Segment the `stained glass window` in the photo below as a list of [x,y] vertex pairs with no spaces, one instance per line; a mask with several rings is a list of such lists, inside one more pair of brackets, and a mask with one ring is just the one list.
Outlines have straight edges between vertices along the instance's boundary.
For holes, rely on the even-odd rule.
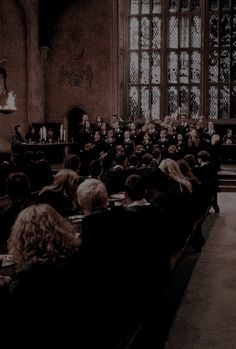
[[135,118],[143,118],[148,114],[154,119],[160,119],[160,106],[161,90],[160,86],[161,82],[161,41],[162,21],[161,17],[162,11],[162,4],[163,0],[134,0],[130,2],[129,50],[130,48],[129,73],[129,115]]
[[209,43],[208,64],[208,88],[209,92],[208,99],[208,109],[209,117],[221,119],[225,119],[235,117],[235,98],[234,94],[236,83],[236,14],[235,1],[224,0],[209,0],[209,10],[208,14],[209,18],[208,39]]
[[143,118],[148,114],[153,119],[160,119],[168,113],[176,118],[181,113],[186,113],[188,117],[195,119],[201,114],[214,119],[236,118],[236,0],[130,0],[129,4],[128,39],[127,46],[129,55],[127,81],[129,91],[127,95],[128,105],[128,115],[138,118]]
[[[169,32],[168,49],[169,53],[168,58],[168,101],[169,105],[168,109],[172,116],[177,116],[181,113],[186,113],[188,117],[196,118],[200,112],[200,101],[201,63],[202,28],[200,2],[199,0],[181,0],[177,1],[169,1],[169,7],[168,34]],[[175,99],[173,99],[173,91],[175,91]]]

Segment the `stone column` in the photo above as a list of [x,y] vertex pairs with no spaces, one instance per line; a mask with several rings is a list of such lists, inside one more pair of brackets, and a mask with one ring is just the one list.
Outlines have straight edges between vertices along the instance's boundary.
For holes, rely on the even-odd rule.
[[44,123],[45,121],[45,94],[44,73],[40,50],[39,46],[38,27],[38,0],[18,0],[22,6],[25,12],[26,20],[27,39],[26,40],[27,62],[26,72],[27,76],[27,94],[26,98],[27,108],[27,120],[28,124],[33,122]]

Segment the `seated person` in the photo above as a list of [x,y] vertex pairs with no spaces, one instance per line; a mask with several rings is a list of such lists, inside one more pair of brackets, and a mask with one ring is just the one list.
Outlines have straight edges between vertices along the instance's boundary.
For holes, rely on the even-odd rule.
[[31,199],[30,198],[30,185],[28,177],[24,173],[19,172],[15,173],[11,173],[8,177],[6,181],[6,188],[7,194],[0,199],[0,224],[1,228],[0,235],[0,245],[6,245],[10,234],[11,229],[19,212],[30,203]]
[[227,132],[223,137],[223,144],[235,144],[236,142],[236,138],[234,134],[233,135],[233,130],[229,128],[228,127]]
[[[42,344],[46,341],[54,345],[62,340],[70,341],[79,343],[83,334],[82,325],[85,320],[82,315],[81,292],[82,286],[80,282],[79,263],[79,249],[81,241],[76,236],[76,230],[71,223],[56,212],[53,208],[45,204],[40,205],[33,205],[23,210],[18,216],[12,229],[8,245],[9,252],[12,256],[17,266],[17,273],[15,276],[15,281],[10,289],[10,296],[8,308],[8,313],[10,317],[11,329],[14,333],[19,334],[26,329]],[[52,323],[60,334],[57,336],[52,328]],[[76,323],[72,319],[71,315],[74,311],[76,315]],[[18,343],[26,341],[19,335]],[[77,334],[80,327],[81,333]],[[79,324],[80,320],[84,320]]]
[[50,205],[59,212],[62,216],[69,216],[75,214],[77,214],[79,209],[77,200],[76,193],[79,183],[79,175],[75,172],[69,169],[62,169],[54,176],[52,184],[44,187],[38,194],[38,202],[42,203],[46,203]]
[[16,125],[14,129],[15,129],[15,133],[12,137],[12,149],[13,153],[18,151],[18,147],[16,147],[20,144],[25,142],[25,138],[23,137],[22,132],[21,125]]

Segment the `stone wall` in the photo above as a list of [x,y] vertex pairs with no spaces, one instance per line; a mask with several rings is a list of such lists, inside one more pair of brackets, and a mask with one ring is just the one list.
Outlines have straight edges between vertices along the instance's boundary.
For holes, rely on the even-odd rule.
[[91,120],[95,119],[97,115],[101,115],[108,121],[113,113],[112,106],[112,21],[113,9],[111,0],[80,0],[67,7],[63,14],[58,18],[52,33],[52,44],[46,62],[46,116],[48,120],[55,121],[59,120],[66,125],[66,120],[68,113],[72,108],[77,107],[85,111]]
[[4,114],[0,113],[0,137],[3,139],[1,143],[1,150],[4,150],[11,138],[14,127],[18,123],[25,127],[27,123],[27,107],[25,101],[27,92],[26,81],[26,62],[25,21],[24,12],[20,5],[16,1],[6,0],[1,0],[0,21],[0,59],[7,59],[7,62],[0,65],[6,69],[8,75],[7,78],[7,85],[8,91],[13,91],[16,96],[17,111],[16,111],[11,114]]
[[117,44],[114,29],[116,18],[115,9],[118,4],[117,0],[74,0],[64,8],[63,12],[55,18],[49,34],[51,44],[47,47],[39,47],[38,0],[1,0],[0,7],[0,60],[6,57],[5,67],[8,73],[7,84],[9,91],[13,91],[16,96],[16,111],[7,115],[0,113],[0,151],[5,150],[6,146],[10,141],[16,124],[21,124],[24,134],[31,123],[50,123],[55,122],[62,123],[67,127],[67,118],[71,109],[78,108],[84,110],[93,122],[98,114],[103,116],[105,120],[109,121],[112,114],[117,113],[115,99],[117,86],[113,87],[116,82],[117,68],[114,48]]

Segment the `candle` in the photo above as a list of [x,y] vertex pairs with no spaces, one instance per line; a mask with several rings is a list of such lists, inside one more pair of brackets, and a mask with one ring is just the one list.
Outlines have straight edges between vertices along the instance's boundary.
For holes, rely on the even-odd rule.
[[60,141],[64,140],[63,139],[63,125],[61,125],[60,128]]
[[65,143],[66,139],[66,130],[64,128],[63,133],[63,140]]
[[44,125],[42,128],[42,136],[45,141],[46,141],[46,137],[47,139],[46,134],[46,128]]
[[42,141],[43,136],[43,132],[41,127],[40,129],[40,141]]

